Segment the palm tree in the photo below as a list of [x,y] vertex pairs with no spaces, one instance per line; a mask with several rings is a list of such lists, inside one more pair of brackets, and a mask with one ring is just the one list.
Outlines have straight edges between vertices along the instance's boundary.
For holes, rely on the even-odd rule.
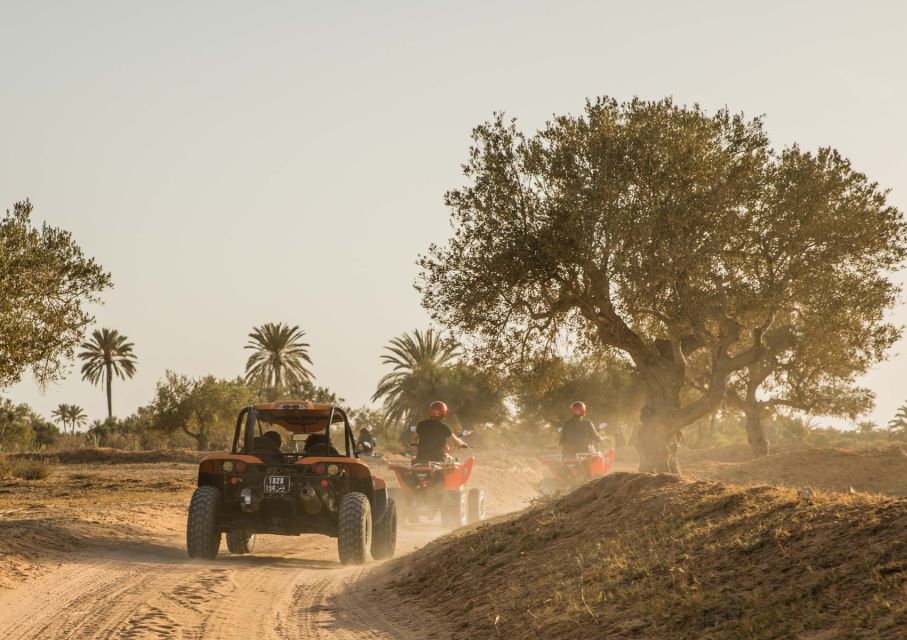
[[114,374],[122,379],[131,378],[135,375],[137,362],[133,350],[134,344],[127,342],[128,338],[124,335],[120,335],[118,331],[105,328],[93,331],[91,340],[80,345],[83,350],[78,357],[84,362],[81,371],[83,380],[87,380],[96,385],[100,382],[106,390],[108,417],[112,417],[112,383]]
[[270,387],[276,391],[287,386],[299,385],[314,378],[312,372],[304,364],[313,364],[308,352],[310,344],[301,341],[305,333],[299,327],[281,323],[267,323],[259,327],[253,327],[253,331],[249,334],[250,341],[244,348],[253,350],[245,365],[245,379],[247,383],[255,383],[262,387]]
[[64,432],[68,426],[73,434],[77,428],[87,423],[87,417],[84,413],[83,409],[77,405],[67,404],[61,404],[51,412],[55,422],[62,425]]
[[390,365],[394,368],[380,380],[376,391],[372,397],[373,402],[383,398],[385,419],[394,422],[402,420],[411,421],[414,413],[424,409],[432,401],[440,398],[435,397],[445,368],[453,362],[459,354],[458,346],[442,333],[430,328],[424,333],[418,330],[393,338],[384,349],[386,353],[382,357],[382,364]]
[[907,402],[898,408],[894,418],[887,423],[887,427],[890,433],[897,436],[902,436],[907,434]]
[[59,404],[57,408],[52,411],[51,414],[54,422],[62,426],[63,431],[65,432],[68,425],[69,405],[67,404]]

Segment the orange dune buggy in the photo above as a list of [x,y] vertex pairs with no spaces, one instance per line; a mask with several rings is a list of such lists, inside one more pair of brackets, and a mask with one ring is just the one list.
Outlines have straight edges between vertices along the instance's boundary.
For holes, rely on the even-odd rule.
[[451,529],[484,520],[485,516],[484,492],[481,488],[464,489],[469,480],[475,463],[475,457],[471,456],[466,461],[395,463],[388,464],[388,468],[394,471],[400,487],[388,489],[393,501],[400,506],[401,517],[412,523],[417,523],[421,517],[432,518],[440,511],[443,526]]
[[[385,481],[372,477],[368,466],[357,458],[355,439],[346,413],[339,407],[302,401],[282,401],[245,407],[238,415],[231,452],[208,455],[200,462],[197,487],[190,502],[187,526],[187,544],[189,557],[214,559],[226,532],[228,550],[239,555],[253,550],[256,534],[298,535],[305,533],[319,533],[337,538],[340,561],[344,564],[362,564],[372,557],[380,560],[393,556],[396,543],[397,523],[395,505],[388,497]],[[331,441],[332,428],[340,424],[337,444],[344,452],[339,452]]]

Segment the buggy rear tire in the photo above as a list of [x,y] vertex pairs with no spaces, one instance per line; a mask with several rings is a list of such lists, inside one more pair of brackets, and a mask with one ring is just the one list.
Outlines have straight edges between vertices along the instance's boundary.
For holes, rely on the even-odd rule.
[[220,490],[211,486],[201,486],[196,489],[191,499],[188,512],[187,527],[187,548],[189,557],[194,558],[215,559],[219,550],[222,536],[218,526],[218,520],[223,500]]
[[468,510],[467,523],[474,524],[485,520],[486,515],[485,508],[485,494],[483,489],[478,488],[474,488],[469,490],[467,497],[467,504]]
[[381,560],[391,558],[395,553],[397,533],[397,514],[395,501],[388,497],[387,508],[383,516],[373,527],[373,534],[371,546],[371,555],[376,560]]
[[441,511],[442,524],[445,528],[454,529],[461,527],[466,523],[468,506],[467,508],[466,492],[461,491],[447,491],[444,493]]
[[361,564],[367,563],[372,540],[372,523],[370,502],[365,494],[358,492],[352,492],[343,496],[340,502],[338,520],[338,554],[342,565]]
[[226,537],[228,550],[233,554],[244,554],[251,553],[254,549],[256,541],[256,534],[243,531],[233,531],[227,533]]

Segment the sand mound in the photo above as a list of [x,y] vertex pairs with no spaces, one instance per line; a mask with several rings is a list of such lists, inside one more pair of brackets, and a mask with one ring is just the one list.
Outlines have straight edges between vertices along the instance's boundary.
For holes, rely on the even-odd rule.
[[761,483],[795,487],[808,486],[812,488],[833,491],[847,491],[851,490],[907,497],[907,453],[900,446],[880,449],[851,450],[831,449],[808,449],[783,452],[760,459],[734,463],[730,462],[702,461],[682,467],[683,471],[698,478],[713,479],[739,484]]
[[33,459],[57,462],[64,464],[123,464],[169,462],[197,463],[208,453],[185,449],[176,449],[145,451],[128,451],[110,448],[96,448],[94,449],[80,449],[51,452],[11,454],[10,459]]
[[897,637],[907,622],[904,587],[907,582],[907,502],[898,499],[846,494],[818,494],[800,499],[795,491],[765,487],[741,488],[716,482],[685,480],[676,477],[618,473],[587,485],[557,501],[540,503],[514,519],[493,523],[435,541],[413,555],[386,565],[382,571],[399,594],[426,603],[462,637],[551,638],[571,639],[617,637],[662,638],[779,638]]
[[[746,444],[735,444],[706,449],[692,449],[681,447],[678,452],[678,461],[681,465],[705,461],[724,462],[745,462],[753,459],[752,449]],[[806,444],[788,443],[777,445],[772,445],[771,450],[773,454],[778,454],[798,451],[809,450],[810,446]]]

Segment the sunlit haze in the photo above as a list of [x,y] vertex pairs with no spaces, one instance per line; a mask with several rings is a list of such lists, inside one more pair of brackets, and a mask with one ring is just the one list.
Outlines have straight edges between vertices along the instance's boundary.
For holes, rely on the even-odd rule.
[[[306,331],[318,384],[329,386],[354,406],[367,403],[382,372],[381,346],[403,331],[429,326],[414,285],[417,255],[450,233],[443,191],[461,184],[471,128],[502,109],[533,131],[554,114],[581,111],[587,96],[662,98],[764,116],[774,145],[835,146],[869,177],[892,190],[891,203],[907,210],[907,127],[904,123],[907,7],[901,3],[719,2],[368,2],[18,3],[0,2],[3,48],[0,58],[0,207],[30,197],[37,219],[70,230],[84,250],[112,273],[115,285],[96,312],[98,326],[117,328],[135,342],[139,368],[134,380],[114,382],[114,413],[122,417],[151,400],[154,383],[169,369],[192,375],[236,376],[244,369],[246,337],[253,325],[269,322],[297,323]],[[81,380],[75,367],[67,380],[42,392],[29,377],[5,393],[15,401],[29,403],[46,415],[60,402],[78,403],[92,419],[105,417],[103,391]],[[907,350],[904,342],[864,381],[879,395],[873,419],[884,424],[907,397]],[[899,325],[907,319],[903,303],[895,314]]]

